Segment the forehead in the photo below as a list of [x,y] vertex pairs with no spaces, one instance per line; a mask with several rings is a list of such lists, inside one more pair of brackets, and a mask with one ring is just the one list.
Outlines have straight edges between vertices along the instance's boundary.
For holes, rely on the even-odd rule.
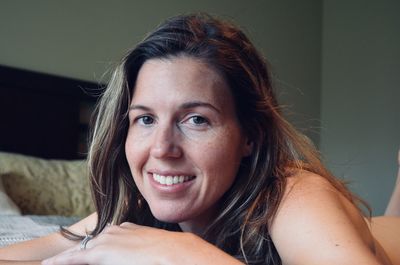
[[138,74],[135,86],[133,90],[133,96],[132,101],[153,100],[157,100],[161,103],[172,98],[184,100],[199,99],[212,102],[215,104],[234,104],[229,87],[221,74],[208,64],[198,59],[183,56],[164,59],[151,59],[146,61],[141,68]]

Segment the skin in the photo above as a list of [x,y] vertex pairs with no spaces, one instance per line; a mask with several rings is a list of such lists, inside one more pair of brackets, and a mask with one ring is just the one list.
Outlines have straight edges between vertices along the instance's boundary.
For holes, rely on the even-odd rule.
[[399,148],[398,155],[398,172],[396,181],[394,189],[389,202],[386,210],[385,213],[386,216],[400,217],[400,150]]
[[[202,62],[184,57],[170,59],[153,59],[146,62],[139,72],[129,114],[130,124],[125,146],[127,159],[136,185],[148,203],[154,216],[162,221],[179,223],[184,231],[199,233],[214,215],[220,198],[233,183],[242,157],[249,154],[251,150],[236,118],[232,95],[224,79],[215,71]],[[153,180],[153,173],[165,176],[194,176],[194,179],[178,185],[161,185]]]
[[271,227],[271,236],[284,264],[375,264],[392,264],[383,249],[371,233],[368,223],[356,207],[352,204],[342,195],[333,188],[329,182],[318,175],[305,171],[301,171],[293,177],[289,177],[284,197],[277,214]]
[[[127,223],[108,227],[99,235],[88,242],[86,250],[79,250],[79,243],[70,241],[57,234],[12,246],[0,252],[0,259],[40,260],[53,256],[41,263],[46,265],[53,264],[167,264],[240,264],[240,262],[203,240],[198,235],[214,215],[220,198],[232,183],[240,160],[251,152],[251,145],[241,131],[234,113],[234,104],[228,88],[218,73],[203,63],[187,57],[181,57],[165,60],[151,60],[145,63],[139,74],[129,114],[130,125],[125,147],[128,161],[136,183],[149,204],[154,215],[161,219],[179,222],[184,233],[173,232]],[[272,239],[285,265],[312,264],[390,264],[383,250],[372,235],[366,222],[355,207],[339,193],[323,177],[304,171],[298,171],[289,178],[279,210],[270,228]],[[161,187],[151,181],[153,172],[165,174],[187,174],[196,177],[181,188]],[[97,218],[94,214],[71,227],[72,231],[82,234],[94,228]],[[206,105],[185,104],[194,100],[210,104]],[[15,262],[4,263],[0,264],[24,264]],[[214,107],[220,111],[211,110],[209,105]],[[26,264],[40,264],[39,261]],[[208,119],[194,118],[200,116]]]

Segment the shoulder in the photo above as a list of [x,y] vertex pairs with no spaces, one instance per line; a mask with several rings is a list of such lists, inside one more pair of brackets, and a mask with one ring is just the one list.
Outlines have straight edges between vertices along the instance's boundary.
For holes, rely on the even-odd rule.
[[374,242],[366,222],[357,208],[349,201],[325,178],[307,171],[300,171],[288,178],[284,195],[281,202],[274,220],[270,228],[272,239],[284,264],[332,264],[327,261],[332,261],[333,264],[374,264]]

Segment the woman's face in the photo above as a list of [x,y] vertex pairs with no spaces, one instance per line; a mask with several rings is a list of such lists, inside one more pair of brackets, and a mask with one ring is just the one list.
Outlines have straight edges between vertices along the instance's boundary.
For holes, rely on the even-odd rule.
[[137,187],[149,205],[154,216],[161,221],[180,223],[183,230],[193,230],[207,223],[213,215],[221,196],[229,189],[235,178],[242,157],[250,154],[250,148],[241,130],[235,112],[233,99],[225,80],[212,68],[198,60],[187,57],[177,57],[170,59],[153,59],[146,61],[139,71],[129,112],[129,128],[125,146],[127,159]]

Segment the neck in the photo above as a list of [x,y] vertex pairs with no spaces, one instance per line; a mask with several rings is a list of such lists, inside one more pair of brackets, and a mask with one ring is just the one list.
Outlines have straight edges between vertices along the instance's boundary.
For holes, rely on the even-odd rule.
[[202,237],[204,231],[203,227],[198,225],[194,224],[193,223],[188,221],[189,222],[183,222],[179,223],[179,225],[182,231],[185,232],[189,232],[197,235],[201,237]]
[[204,233],[207,228],[212,222],[216,216],[217,209],[209,209],[211,210],[207,212],[207,214],[193,218],[193,219],[178,223],[180,227],[183,232],[189,232],[197,235],[201,237],[203,237]]

